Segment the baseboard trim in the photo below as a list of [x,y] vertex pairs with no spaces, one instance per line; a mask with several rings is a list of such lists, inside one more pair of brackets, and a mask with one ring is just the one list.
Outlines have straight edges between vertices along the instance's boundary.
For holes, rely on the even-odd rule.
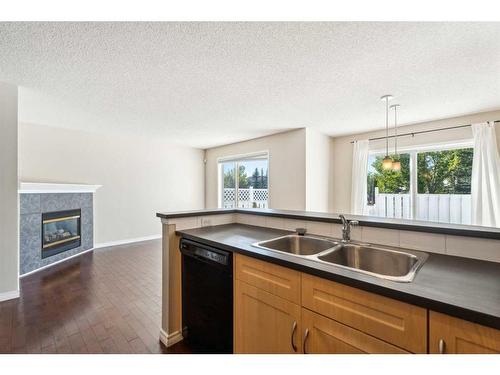
[[169,347],[183,340],[182,332],[178,331],[174,332],[170,334],[167,334],[162,328],[160,331],[160,341],[167,347]]
[[0,293],[0,302],[1,302],[13,299],[19,298],[19,290],[14,290],[16,291],[12,291]]
[[94,249],[109,247],[123,245],[138,242],[140,242],[158,239],[162,238],[161,234],[157,234],[159,235],[154,235],[148,236],[129,239],[113,241],[103,243],[95,244]]

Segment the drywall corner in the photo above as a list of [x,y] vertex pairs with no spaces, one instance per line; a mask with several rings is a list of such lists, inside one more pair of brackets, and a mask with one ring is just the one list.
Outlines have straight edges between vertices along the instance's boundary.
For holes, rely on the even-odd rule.
[[19,286],[18,282],[19,270],[19,214],[18,191],[18,87],[0,82],[0,198],[0,294],[6,298],[15,298],[18,294]]
[[330,137],[320,132],[310,128],[306,128],[306,144],[305,148],[306,166],[305,176],[306,186],[305,196],[306,204],[306,211],[328,212],[329,208],[330,163],[331,145]]

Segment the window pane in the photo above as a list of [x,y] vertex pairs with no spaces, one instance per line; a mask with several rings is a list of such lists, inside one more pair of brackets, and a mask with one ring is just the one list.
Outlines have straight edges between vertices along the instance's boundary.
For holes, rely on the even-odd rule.
[[411,217],[410,178],[410,154],[406,153],[405,154],[391,155],[394,161],[399,160],[401,167],[399,171],[383,169],[382,164],[385,155],[369,155],[368,162],[367,187],[367,196],[368,214],[376,216],[402,218],[407,219]]
[[240,160],[238,163],[238,207],[243,208],[268,208],[268,159],[254,159],[252,160]]
[[386,170],[383,169],[382,164],[384,157],[383,155],[370,155],[368,161],[368,177],[367,181],[368,185],[368,204],[374,204],[375,188],[378,188],[378,193],[395,194],[404,194],[409,192],[410,188],[410,154],[400,154],[397,159],[394,155],[391,156],[394,160],[399,159],[401,166],[400,171]]
[[236,204],[235,198],[236,196],[236,191],[235,186],[236,188],[235,173],[235,169],[236,163],[232,162],[222,163],[221,167],[223,178],[222,204],[222,208],[234,208]]
[[417,154],[417,180],[416,209],[415,218],[420,220],[459,224],[471,224],[471,183],[473,148],[468,148],[448,150],[425,152]]
[[419,153],[417,157],[418,185],[418,194],[470,194],[471,190],[471,181],[473,152],[472,148],[438,151]]

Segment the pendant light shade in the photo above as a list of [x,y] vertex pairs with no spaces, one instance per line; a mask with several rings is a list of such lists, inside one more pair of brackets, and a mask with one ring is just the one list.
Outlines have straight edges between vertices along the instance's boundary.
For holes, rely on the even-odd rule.
[[394,97],[391,95],[385,95],[381,97],[381,100],[385,101],[386,107],[386,154],[384,158],[382,163],[382,167],[384,170],[388,170],[392,169],[393,165],[393,161],[391,157],[389,156],[388,145],[388,133],[389,127],[388,122],[389,124],[388,115],[388,108],[389,110],[388,102]]
[[399,160],[395,160],[394,162],[393,160],[392,166],[392,170],[397,172],[401,170],[401,164]]
[[395,104],[390,106],[390,108],[394,110],[394,137],[395,141],[394,146],[395,146],[394,151],[394,157],[392,165],[392,170],[396,172],[400,171],[401,169],[401,165],[399,157],[397,150],[397,143],[398,139],[397,130],[397,110],[400,106],[399,104]]
[[391,157],[387,155],[388,156],[385,156],[382,163],[382,167],[384,170],[388,170],[393,169],[393,161]]

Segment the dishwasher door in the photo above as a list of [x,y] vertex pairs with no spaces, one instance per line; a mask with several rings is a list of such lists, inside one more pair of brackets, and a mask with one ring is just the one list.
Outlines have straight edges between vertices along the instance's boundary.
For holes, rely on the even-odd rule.
[[183,335],[188,344],[197,352],[206,353],[233,353],[233,286],[232,253],[217,249],[188,240],[182,239],[180,248],[182,255],[182,305]]

